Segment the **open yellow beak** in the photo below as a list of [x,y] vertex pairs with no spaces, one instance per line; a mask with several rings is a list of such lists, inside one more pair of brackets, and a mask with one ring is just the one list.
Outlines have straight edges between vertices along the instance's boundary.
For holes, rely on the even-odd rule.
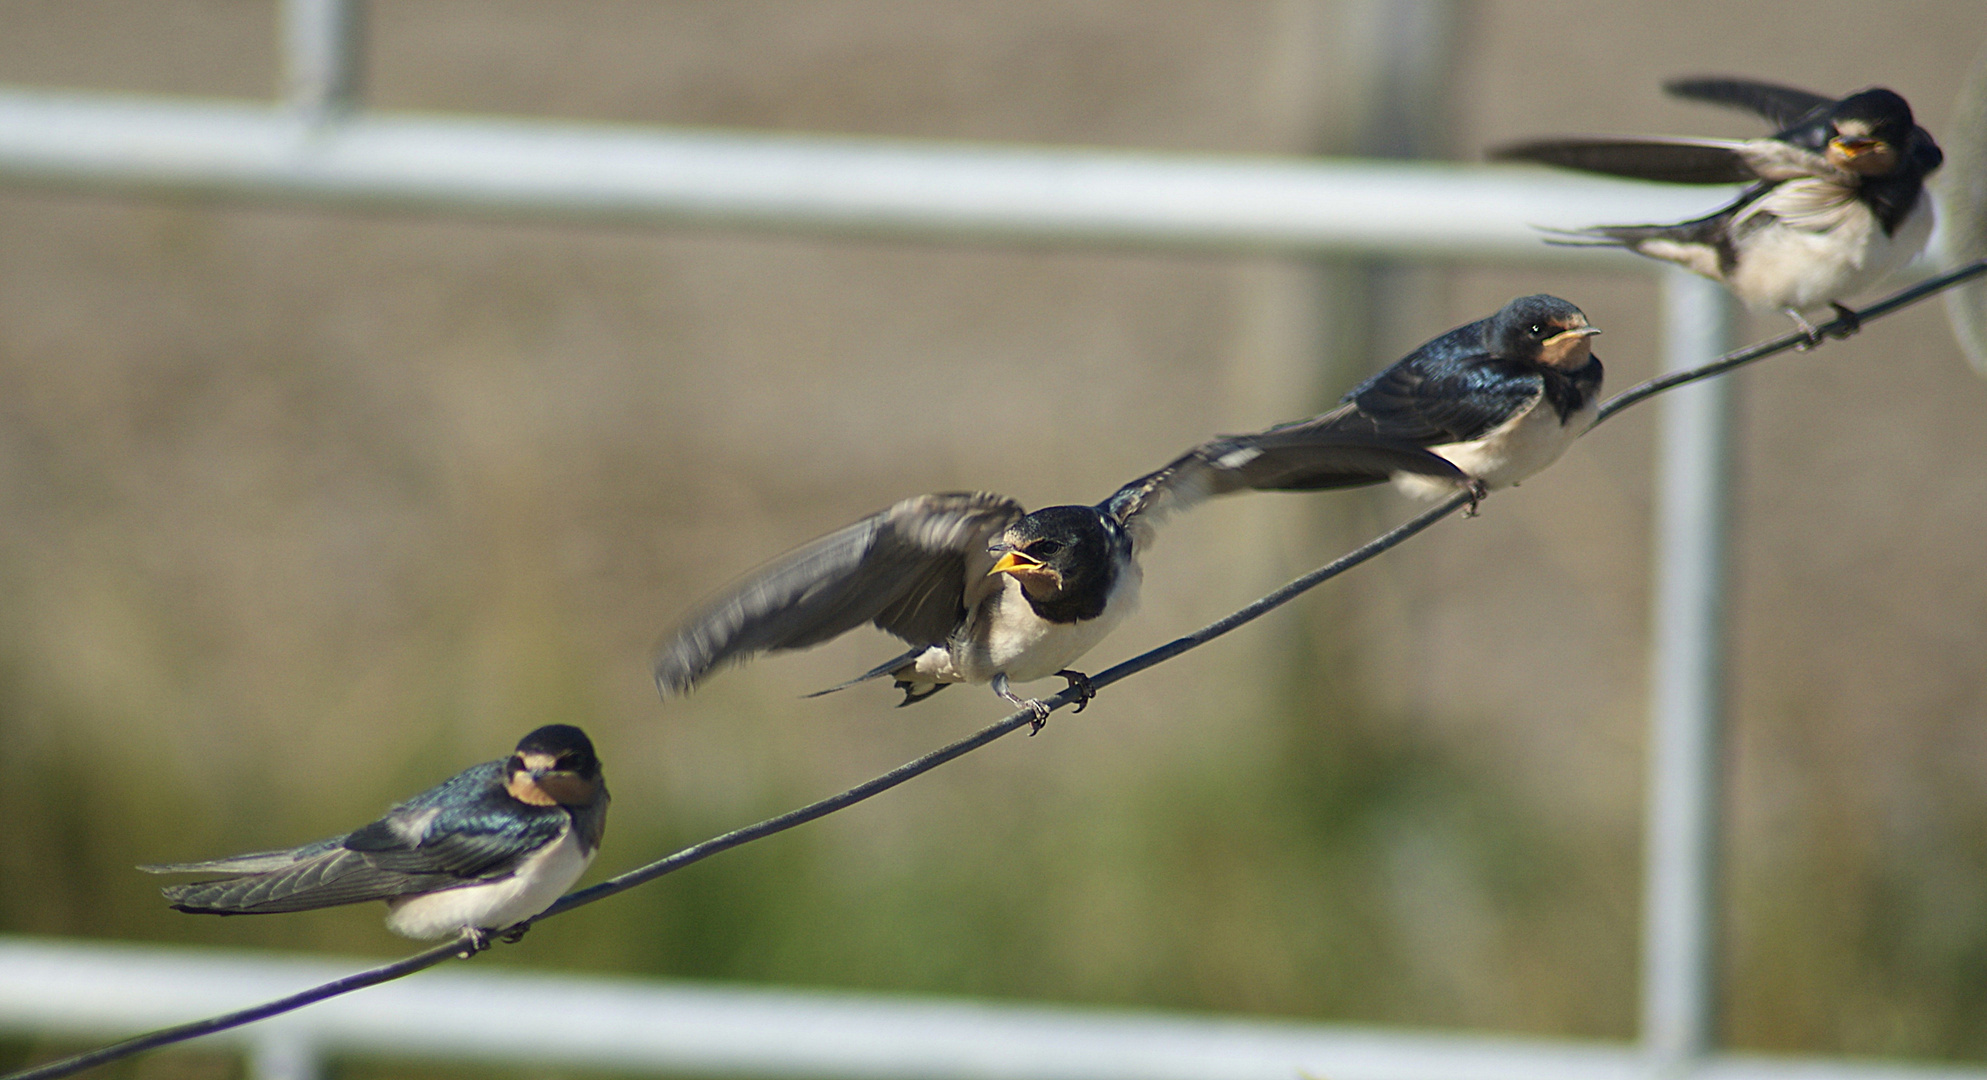
[[1052,592],[1062,588],[1062,577],[1059,571],[1043,564],[1038,559],[1011,549],[1003,555],[989,572],[989,576],[1005,573],[1013,576],[1035,595],[1041,595],[1044,588]]
[[989,575],[1006,573],[1011,574],[1020,574],[1037,573],[1043,569],[1039,561],[1016,550],[1006,551],[991,569]]

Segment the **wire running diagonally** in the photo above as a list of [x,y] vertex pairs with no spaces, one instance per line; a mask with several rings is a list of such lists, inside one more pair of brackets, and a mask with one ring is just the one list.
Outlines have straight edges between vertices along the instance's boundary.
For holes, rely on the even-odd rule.
[[[530,921],[527,926],[628,890],[722,852],[820,818],[873,797],[1035,722],[1035,712],[1024,708],[968,736],[845,791],[769,819],[712,838],[569,895]],[[4,1080],[53,1080],[158,1048],[254,1023],[347,993],[388,982],[454,959],[475,955],[460,942],[451,942],[251,1008],[163,1029],[0,1077]],[[1284,605],[1321,584],[1389,550],[1471,503],[1468,492],[1459,492],[1378,537],[1215,622],[1091,676],[1091,689],[1101,689],[1201,646]],[[1809,344],[1807,333],[1791,332],[1728,354],[1707,364],[1647,380],[1603,403],[1595,426],[1623,410],[1676,387],[1714,377],[1759,360]],[[1987,258],[1943,272],[1859,310],[1860,326],[1987,273]],[[1849,335],[1857,327],[1840,317],[1816,328],[1823,340]],[[1073,688],[1042,700],[1052,711],[1077,703],[1079,696]]]

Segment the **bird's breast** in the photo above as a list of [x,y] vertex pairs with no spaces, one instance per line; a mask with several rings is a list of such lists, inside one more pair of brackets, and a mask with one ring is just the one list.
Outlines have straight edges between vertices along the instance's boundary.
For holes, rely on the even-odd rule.
[[949,650],[959,681],[980,683],[1004,672],[1011,681],[1023,682],[1047,677],[1069,666],[1107,636],[1137,605],[1142,576],[1136,563],[1127,561],[1117,574],[1100,615],[1095,618],[1064,623],[1051,621],[1038,615],[1022,593],[1020,583],[1010,576],[981,606]]
[[[1514,485],[1551,464],[1596,421],[1597,403],[1593,394],[1563,419],[1542,394],[1479,439],[1430,447],[1430,451],[1446,459],[1493,490]],[[1454,493],[1454,484],[1430,477],[1402,473],[1394,478],[1397,488],[1427,499]]]
[[450,936],[469,926],[500,930],[545,911],[578,880],[592,860],[593,852],[584,849],[576,830],[569,825],[557,839],[521,858],[510,876],[458,887],[401,897],[389,901],[388,929],[405,936],[424,939]]
[[1752,306],[1765,309],[1808,309],[1860,293],[1881,281],[1924,247],[1931,230],[1933,216],[1930,200],[1921,196],[1894,230],[1885,230],[1870,206],[1850,194],[1845,197],[1807,190],[1823,183],[1816,180],[1790,181],[1762,199],[1733,225],[1737,258],[1727,280],[1735,294]]

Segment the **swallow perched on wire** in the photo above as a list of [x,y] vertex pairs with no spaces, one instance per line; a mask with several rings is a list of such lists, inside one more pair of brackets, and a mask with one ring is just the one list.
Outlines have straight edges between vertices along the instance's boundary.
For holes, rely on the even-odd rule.
[[509,758],[477,765],[394,807],[378,820],[345,835],[294,848],[199,862],[139,867],[146,872],[219,874],[213,878],[162,890],[177,911],[226,915],[290,912],[375,900],[388,902],[387,928],[411,938],[436,938],[459,932],[472,952],[486,947],[491,934],[509,930],[506,941],[522,936],[521,923],[547,909],[580,877],[599,849],[610,799],[592,743],[579,728],[557,723],[526,734]]
[[1681,183],[1749,183],[1737,200],[1705,217],[1670,225],[1602,226],[1556,233],[1548,242],[1572,246],[1617,246],[1677,264],[1723,284],[1754,308],[1784,310],[1815,345],[1821,338],[1800,312],[1827,304],[1853,332],[1858,316],[1840,301],[1875,284],[1923,249],[1932,229],[1933,206],[1923,184],[1944,158],[1929,132],[1916,125],[1907,100],[1886,88],[1869,88],[1839,100],[1775,84],[1732,78],[1692,78],[1664,84],[1672,95],[1756,111],[1779,129],[1772,137],[1747,140],[1672,138],[1571,138],[1529,142],[1494,150],[1493,159],[1532,161],[1624,177]]
[[923,700],[952,683],[987,683],[1002,700],[1035,712],[1037,731],[1050,711],[1042,701],[1016,695],[1010,685],[1059,675],[1089,698],[1088,676],[1069,667],[1113,630],[1135,606],[1143,576],[1137,561],[1160,518],[1210,496],[1271,483],[1293,470],[1389,474],[1413,469],[1460,480],[1453,465],[1414,446],[1362,433],[1323,432],[1287,440],[1272,452],[1223,461],[1215,443],[1198,448],[1095,505],[1059,505],[1028,512],[1012,498],[985,492],[932,494],[909,498],[779,557],[696,609],[667,635],[654,660],[655,681],[664,697],[685,693],[719,666],[759,653],[809,647],[870,623],[910,644],[911,649],[822,694],[888,675],[904,693],[901,706]]
[[[1198,452],[1234,467],[1258,470],[1249,486],[1257,490],[1321,490],[1393,480],[1404,492],[1426,498],[1441,497],[1464,485],[1476,500],[1490,490],[1514,485],[1555,461],[1596,420],[1604,367],[1591,351],[1591,338],[1599,333],[1576,306],[1558,297],[1540,294],[1514,299],[1490,317],[1461,326],[1423,344],[1348,392],[1339,407],[1313,418],[1280,425],[1255,435],[1233,436],[1212,442]],[[1323,460],[1309,465],[1289,448],[1329,434],[1418,447],[1453,466],[1447,474],[1424,468],[1361,471]]]

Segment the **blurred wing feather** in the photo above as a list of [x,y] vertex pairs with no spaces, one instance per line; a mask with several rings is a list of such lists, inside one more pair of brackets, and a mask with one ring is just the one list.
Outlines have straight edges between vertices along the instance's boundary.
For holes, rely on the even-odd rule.
[[1778,130],[1793,128],[1819,110],[1833,107],[1835,100],[1826,96],[1782,85],[1732,77],[1713,76],[1683,78],[1667,81],[1663,88],[1673,96],[1744,109],[1764,117]]
[[684,692],[718,666],[762,652],[801,648],[820,643],[870,622],[913,645],[933,644],[948,635],[963,613],[968,585],[992,569],[986,543],[1024,513],[1018,502],[990,493],[950,493],[914,497],[801,547],[747,576],[684,620],[657,652],[653,673],[665,694]]
[[1775,139],[1734,140],[1675,138],[1568,138],[1532,141],[1499,148],[1489,154],[1495,160],[1527,161],[1626,178],[1684,184],[1725,184],[1815,176],[1853,182],[1853,178],[1814,151]]
[[1535,140],[1496,148],[1487,154],[1491,160],[1531,162],[1625,178],[1687,184],[1746,183],[1758,177],[1742,155],[1735,151],[1735,141],[1591,137]]

